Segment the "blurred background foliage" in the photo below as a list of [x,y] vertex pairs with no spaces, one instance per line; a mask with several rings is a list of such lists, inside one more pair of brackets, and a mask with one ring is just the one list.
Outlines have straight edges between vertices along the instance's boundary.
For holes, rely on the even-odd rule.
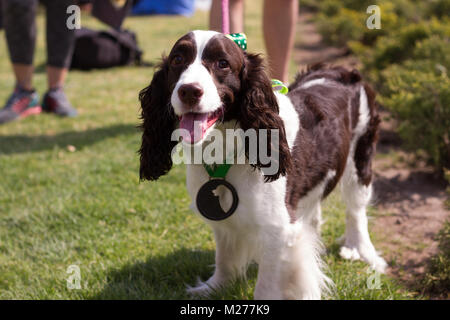
[[[444,168],[450,168],[450,83],[449,79],[450,57],[450,0],[345,0],[339,1],[327,0],[323,1],[303,0],[299,2],[302,8],[312,9],[317,12],[316,19],[320,32],[327,43],[336,46],[345,46],[358,57],[362,64],[362,71],[365,77],[375,85],[379,93],[378,101],[390,111],[398,123],[397,131],[403,140],[406,147],[420,155],[425,155],[429,163],[433,165],[440,174]],[[366,12],[367,7],[374,4],[379,5],[381,14],[381,29],[367,29],[366,22],[371,13]]]

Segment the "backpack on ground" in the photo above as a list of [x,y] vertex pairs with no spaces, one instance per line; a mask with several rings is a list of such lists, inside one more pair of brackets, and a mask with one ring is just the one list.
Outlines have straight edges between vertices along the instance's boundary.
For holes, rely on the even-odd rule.
[[82,28],[75,31],[76,42],[71,65],[71,69],[89,70],[99,68],[99,69],[134,64],[141,65],[142,50],[138,46],[135,33],[128,30],[114,30],[114,29],[98,31],[86,28]]

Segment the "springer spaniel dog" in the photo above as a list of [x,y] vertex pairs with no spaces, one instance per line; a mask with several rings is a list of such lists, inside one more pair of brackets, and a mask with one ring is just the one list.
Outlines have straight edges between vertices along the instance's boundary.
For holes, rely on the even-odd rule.
[[[369,237],[366,209],[372,194],[371,160],[374,155],[380,120],[378,114],[373,90],[361,80],[359,73],[339,67],[314,66],[298,76],[286,95],[274,92],[260,55],[247,53],[223,34],[211,31],[194,31],[185,35],[176,42],[168,57],[164,57],[149,86],[142,90],[139,96],[142,109],[142,144],[140,150],[140,179],[155,180],[168,173],[173,164],[172,153],[178,142],[172,140],[172,132],[180,127],[191,133],[200,130],[200,137],[185,140],[183,144],[201,145],[207,141],[212,128],[222,131],[232,128],[258,131],[258,141],[271,130],[278,129],[279,134],[277,172],[264,174],[265,163],[258,158],[255,162],[231,165],[225,180],[233,185],[239,197],[239,203],[234,214],[220,222],[203,218],[213,229],[216,245],[215,272],[208,280],[188,289],[191,294],[206,295],[245,273],[249,263],[256,262],[259,266],[254,299],[320,299],[333,284],[324,272],[324,265],[320,256],[323,251],[319,235],[321,220],[321,201],[341,182],[343,201],[346,205],[346,229],[340,255],[346,259],[361,259],[381,273],[387,264],[377,253]],[[199,190],[210,178],[202,164],[187,164],[187,188],[192,201],[191,209],[198,212],[196,197]],[[223,196],[221,203],[230,206],[231,197]]]

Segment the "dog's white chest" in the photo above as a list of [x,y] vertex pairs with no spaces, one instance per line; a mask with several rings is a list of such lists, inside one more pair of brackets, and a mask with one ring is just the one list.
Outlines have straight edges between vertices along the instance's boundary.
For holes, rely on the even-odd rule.
[[[258,225],[268,223],[278,223],[290,218],[284,214],[285,210],[279,210],[285,206],[284,198],[285,196],[285,178],[281,178],[274,182],[270,183],[264,183],[262,173],[248,165],[233,165],[230,169],[226,177],[226,181],[232,184],[236,190],[239,200],[237,208],[233,215],[222,221],[214,221],[201,217],[207,222],[215,226],[228,226],[239,229],[246,228],[253,228]],[[191,203],[190,208],[199,214],[196,204],[196,198],[199,190],[210,178],[202,165],[187,165],[187,170],[186,175],[187,181],[187,188],[191,198]],[[232,204],[233,198],[230,191],[220,187],[215,190],[215,195],[217,195],[222,209],[226,211]]]

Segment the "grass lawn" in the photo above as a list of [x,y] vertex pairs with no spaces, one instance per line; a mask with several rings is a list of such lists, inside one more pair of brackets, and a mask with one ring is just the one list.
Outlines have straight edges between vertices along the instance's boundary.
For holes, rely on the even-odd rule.
[[[126,67],[88,72],[71,72],[65,90],[80,115],[74,119],[59,119],[52,115],[41,115],[0,126],[0,299],[179,299],[190,298],[185,292],[185,284],[194,285],[198,276],[205,281],[212,273],[215,247],[211,230],[197,216],[188,209],[189,199],[186,191],[184,167],[178,166],[156,183],[139,183],[137,150],[140,144],[140,135],[137,129],[139,107],[137,97],[139,91],[150,82],[153,68]],[[339,246],[335,240],[344,232],[344,208],[334,193],[326,202],[323,215],[327,220],[323,230],[323,236],[328,252],[325,258],[330,267],[329,274],[336,284],[337,290],[331,299],[409,299],[413,294],[385,276],[381,276],[379,289],[369,289],[366,281],[374,275],[367,272],[367,267],[364,263],[344,261],[338,257]],[[192,18],[178,17],[131,17],[125,22],[126,27],[136,31],[147,60],[155,62],[164,51],[168,52],[176,39],[190,30],[207,28],[207,13],[197,12]],[[247,31],[250,51],[263,51],[260,21],[262,1],[247,1]],[[39,36],[35,61],[37,68],[34,80],[35,87],[42,95],[46,88],[44,26],[44,18],[41,14],[38,18]],[[0,103],[6,100],[14,85],[3,33],[1,30],[0,53]],[[257,270],[253,266],[248,273],[249,282],[239,281],[214,297],[221,299],[252,299]],[[81,270],[81,289],[67,289],[68,268],[76,264]],[[88,26],[101,26],[91,18],[83,16],[82,24]]]

